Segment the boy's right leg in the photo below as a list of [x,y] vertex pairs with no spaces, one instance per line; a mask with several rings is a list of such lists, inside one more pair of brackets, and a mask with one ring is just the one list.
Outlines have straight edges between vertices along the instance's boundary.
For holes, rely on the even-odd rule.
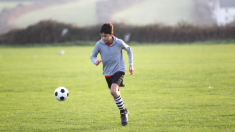
[[114,100],[116,104],[120,111],[121,117],[121,123],[124,127],[127,124],[128,120],[128,116],[129,112],[127,110],[124,105],[124,103],[121,97],[119,89],[119,86],[122,87],[126,86],[123,83],[123,78],[125,74],[123,71],[123,73],[119,72],[120,73],[116,73],[113,77],[110,78],[106,78],[107,83],[109,88],[110,88],[110,92],[111,94],[114,98]]
[[126,108],[125,109],[124,103],[120,95],[119,86],[118,84],[114,83],[113,83],[110,89],[110,91],[112,95],[114,98],[114,100],[116,104],[120,111],[121,117],[121,123],[123,126],[127,125],[128,119],[128,115],[129,113]]
[[119,85],[115,83],[114,82],[111,86],[110,91],[111,95],[115,98],[114,99],[119,97],[120,96]]

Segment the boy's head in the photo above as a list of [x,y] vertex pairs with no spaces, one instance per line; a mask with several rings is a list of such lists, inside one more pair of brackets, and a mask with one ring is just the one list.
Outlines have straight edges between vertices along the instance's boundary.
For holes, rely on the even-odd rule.
[[113,39],[112,37],[113,35],[113,25],[110,23],[107,23],[103,24],[100,30],[100,32],[102,40],[106,43],[112,43]]
[[101,35],[103,32],[104,34],[108,34],[112,35],[113,33],[113,25],[110,23],[104,23],[101,28],[100,31]]

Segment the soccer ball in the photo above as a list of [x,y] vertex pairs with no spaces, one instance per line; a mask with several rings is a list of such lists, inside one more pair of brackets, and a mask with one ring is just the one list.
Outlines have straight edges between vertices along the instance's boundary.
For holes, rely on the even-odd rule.
[[64,87],[59,87],[55,90],[54,94],[56,99],[60,101],[64,101],[68,98],[69,94],[69,91]]

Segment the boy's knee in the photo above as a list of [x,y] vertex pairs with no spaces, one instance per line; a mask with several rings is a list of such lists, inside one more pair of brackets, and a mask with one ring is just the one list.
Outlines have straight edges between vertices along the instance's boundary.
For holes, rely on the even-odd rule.
[[111,91],[113,90],[110,91],[111,95],[115,96],[117,93],[116,91]]
[[118,84],[113,83],[110,90],[111,95],[116,96],[119,94],[119,90],[118,92],[119,87]]

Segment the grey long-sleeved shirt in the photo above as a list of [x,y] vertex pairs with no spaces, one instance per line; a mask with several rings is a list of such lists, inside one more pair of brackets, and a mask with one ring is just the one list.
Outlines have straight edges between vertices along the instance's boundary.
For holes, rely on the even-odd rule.
[[94,62],[94,65],[97,60],[97,56],[99,52],[100,53],[103,65],[103,75],[107,76],[111,76],[115,74],[118,71],[126,71],[125,68],[125,63],[123,57],[122,49],[126,50],[129,60],[129,66],[133,66],[133,57],[131,48],[120,39],[119,39],[114,36],[113,37],[113,42],[110,46],[104,43],[102,39],[96,43],[94,49],[90,58],[93,64]]

